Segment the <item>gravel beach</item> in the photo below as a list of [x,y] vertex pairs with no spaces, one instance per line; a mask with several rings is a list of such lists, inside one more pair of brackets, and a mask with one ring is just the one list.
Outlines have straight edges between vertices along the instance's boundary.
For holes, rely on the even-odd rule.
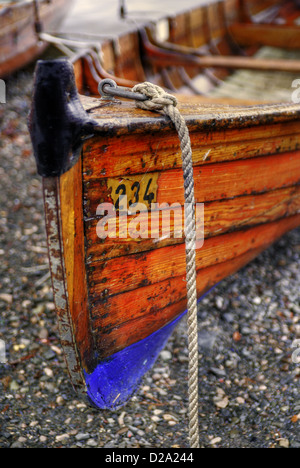
[[[27,122],[32,84],[32,69],[17,74],[7,82],[7,104],[0,104],[0,180],[0,339],[6,342],[7,363],[0,363],[0,448],[137,448],[188,448],[187,379],[187,337],[185,320],[181,322],[153,368],[146,376],[138,392],[126,406],[118,411],[96,411],[78,398],[70,385],[60,345],[49,275],[40,180],[36,173],[27,127]],[[300,229],[287,235],[248,266],[219,285],[199,304],[200,396],[200,447],[288,448],[300,448],[300,398],[299,389],[300,365],[297,361],[296,340],[300,340],[299,258],[300,254]]]

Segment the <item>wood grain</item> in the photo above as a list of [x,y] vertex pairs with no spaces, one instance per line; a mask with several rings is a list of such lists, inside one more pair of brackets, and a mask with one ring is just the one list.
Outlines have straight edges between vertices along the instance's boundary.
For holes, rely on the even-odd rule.
[[[226,232],[274,221],[283,217],[294,215],[300,211],[300,186],[293,186],[286,189],[280,189],[254,196],[243,196],[233,199],[206,203],[204,209],[204,233],[205,239],[226,233]],[[151,227],[151,215],[147,213],[141,216],[141,224],[144,225],[143,219],[148,220],[149,229],[147,238],[141,238],[133,239],[129,236],[124,239],[118,238],[117,241],[108,237],[105,242],[97,236],[96,227],[97,229],[98,218],[85,220],[85,228],[87,243],[87,263],[91,264],[95,262],[136,253],[157,249],[168,246],[179,244],[184,242],[184,236],[178,239],[173,237],[174,229],[174,218],[172,214],[170,217],[170,231],[172,236],[166,239],[162,237],[161,225],[159,232]],[[117,227],[116,232],[118,237],[119,229],[119,219],[117,216],[116,223]],[[127,226],[128,226],[133,217],[128,217]],[[181,208],[178,215],[183,218]]]
[[[280,188],[294,185],[300,182],[300,151],[286,153],[263,157],[194,167],[195,195],[196,204],[211,201],[232,198],[244,195],[257,194]],[[157,193],[156,200],[158,204],[167,203],[171,205],[175,203],[184,204],[184,195],[182,183],[182,169],[166,171],[147,173],[157,180]],[[109,187],[111,179],[95,179],[90,181],[85,190],[85,199],[90,202],[85,208],[85,216],[90,218],[95,216],[98,205],[103,202],[112,202]],[[122,183],[122,178],[118,180]]]
[[[90,180],[108,177],[116,177],[128,174],[134,174],[180,168],[182,164],[178,136],[174,134],[157,133],[154,139],[152,133],[144,135],[136,145],[136,135],[130,132],[122,137],[122,144],[120,144],[120,137],[108,138],[104,141],[102,135],[94,137],[92,141],[87,141],[84,146],[84,172],[88,174]],[[294,151],[300,147],[300,135],[298,130],[299,126],[298,122],[291,122],[287,124],[278,124],[253,128],[227,130],[225,142],[224,133],[211,131],[207,132],[190,132],[193,155],[193,166],[243,159],[289,151]]]
[[[104,298],[127,291],[137,289],[146,285],[156,283],[175,276],[185,275],[185,246],[181,244],[138,254],[130,255],[92,264],[89,276],[90,292],[91,296]],[[276,233],[281,231],[280,226],[285,230],[285,225],[293,224],[293,217],[282,221],[259,226],[243,231],[238,231],[207,239],[202,248],[196,251],[196,264],[198,269],[221,263],[241,255],[251,249],[268,243],[268,239],[276,238]],[[295,220],[299,219],[296,214]]]
[[90,327],[88,303],[88,296],[86,272],[85,265],[84,234],[84,230],[82,206],[82,183],[81,160],[79,160],[76,165],[62,176],[60,178],[61,229],[63,242],[63,249],[65,261],[65,270],[68,295],[68,303],[72,319],[77,346],[79,351],[83,367],[88,371],[93,365],[93,341]]
[[[154,266],[150,258],[145,266],[144,256],[135,262],[135,270],[144,281],[144,287],[141,283],[139,289],[133,290],[127,290],[122,294],[110,297],[103,296],[100,302],[100,290],[92,299],[92,313],[97,340],[97,348],[102,357],[108,356],[113,352],[120,350],[146,337],[178,316],[186,309],[184,262],[184,255],[183,251],[180,266],[173,247],[172,252],[165,249],[165,261],[162,257],[156,267],[161,271],[159,282],[151,283],[151,272]],[[199,297],[222,279],[236,271],[250,261],[263,250],[289,230],[299,225],[300,221],[300,215],[284,219],[279,222],[262,226],[234,235],[222,236],[218,238],[218,245],[213,245],[213,242],[207,241],[197,257],[197,292]],[[134,281],[136,277],[128,261],[128,265],[123,264],[110,273],[108,289],[114,281],[114,277],[126,278],[130,271]],[[216,255],[220,256],[217,263],[213,261]],[[163,280],[164,272],[168,278]]]
[[68,298],[68,293],[65,264],[66,259],[64,255],[63,242],[60,223],[61,217],[59,191],[59,179],[55,177],[43,178],[43,190],[48,251],[53,293],[58,320],[58,325],[61,342],[63,348],[68,369],[72,384],[75,390],[83,394],[87,391],[83,376],[80,357],[79,356],[78,349],[74,333]]
[[[106,201],[112,201],[109,190],[125,179],[133,182],[157,173],[157,201],[183,204],[181,160],[177,137],[172,127],[163,117],[138,110],[126,103],[103,106],[92,99],[83,103],[88,108],[95,106],[95,112],[91,112],[97,121],[94,137],[86,142],[83,151],[83,195],[86,248],[86,263],[89,293],[89,306],[98,354],[105,357],[144,338],[182,313],[186,307],[185,290],[185,252],[184,239],[97,239],[96,228],[99,217],[95,216],[97,205]],[[197,202],[205,202],[206,217],[204,229],[205,239],[203,247],[196,252],[198,291],[199,295],[232,272],[244,265],[287,231],[299,225],[300,194],[299,131],[299,109],[295,105],[254,107],[208,106],[197,108],[198,98],[180,103],[189,126],[194,152],[194,175]]]

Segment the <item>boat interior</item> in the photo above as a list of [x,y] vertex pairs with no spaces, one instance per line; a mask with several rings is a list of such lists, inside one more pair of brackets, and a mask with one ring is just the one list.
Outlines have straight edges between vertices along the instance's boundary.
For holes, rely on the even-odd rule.
[[151,81],[174,93],[182,95],[197,95],[207,99],[227,100],[249,102],[283,102],[290,101],[292,92],[291,84],[299,77],[300,67],[300,6],[298,2],[227,0],[214,2],[156,22],[138,26],[132,23],[130,31],[118,37],[106,38],[89,35],[70,35],[48,36],[49,41],[53,41],[62,51],[70,57],[74,65],[78,89],[83,94],[98,96],[98,83],[105,78],[112,78],[119,86],[132,87],[138,82]]
[[[283,102],[291,100],[291,84],[299,77],[300,67],[300,0],[222,0],[217,0],[153,22],[140,22],[129,16],[119,20],[128,24],[127,32],[116,35],[116,31],[110,37],[99,34],[64,33],[49,29],[40,34],[41,39],[54,45],[73,61],[79,93],[99,97],[98,84],[104,78],[112,78],[120,86],[130,87],[140,82],[151,81],[171,92],[186,96],[196,95],[202,96],[204,100],[219,100],[251,102]],[[33,8],[34,2],[0,1],[0,26],[2,17],[7,22],[7,9],[13,5],[11,21],[25,13],[29,4]]]

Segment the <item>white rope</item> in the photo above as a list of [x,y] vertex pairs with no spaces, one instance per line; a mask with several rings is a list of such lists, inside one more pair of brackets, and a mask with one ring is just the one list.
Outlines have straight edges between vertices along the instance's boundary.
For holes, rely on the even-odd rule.
[[196,256],[195,258],[196,242],[195,207],[193,170],[192,161],[192,153],[189,132],[184,119],[177,108],[177,99],[173,96],[167,93],[161,88],[151,83],[145,82],[134,87],[132,91],[146,95],[148,99],[144,101],[136,101],[136,106],[146,110],[156,111],[167,115],[174,124],[179,136],[182,155],[182,161],[185,196],[185,227],[186,239],[185,243],[186,253],[186,279],[187,295],[188,317],[188,336],[189,358],[189,435],[191,448],[199,448],[198,401],[198,334],[197,311],[196,268]]

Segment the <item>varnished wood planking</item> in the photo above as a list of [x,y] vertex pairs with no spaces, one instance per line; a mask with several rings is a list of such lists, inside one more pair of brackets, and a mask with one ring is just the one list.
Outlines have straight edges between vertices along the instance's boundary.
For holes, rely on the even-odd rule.
[[93,365],[93,341],[90,326],[88,304],[88,295],[86,271],[85,265],[84,236],[84,230],[82,206],[82,181],[81,160],[79,160],[76,165],[60,177],[60,187],[61,227],[63,243],[62,249],[64,253],[66,282],[68,294],[68,302],[73,324],[76,341],[80,354],[83,367],[88,371]]
[[67,260],[64,255],[63,242],[61,230],[61,217],[59,191],[59,179],[54,177],[43,178],[43,191],[45,211],[45,217],[50,268],[53,292],[55,305],[58,318],[58,323],[62,347],[63,347],[68,368],[72,383],[75,389],[81,393],[85,393],[86,389],[82,373],[81,362],[75,337],[72,322],[72,317],[70,312],[65,264]]
[[[235,199],[206,203],[205,205],[204,232],[205,238],[223,234],[229,231],[237,230],[242,228],[274,221],[285,216],[290,216],[300,211],[300,186],[277,190],[254,196],[242,196]],[[108,238],[104,241],[97,236],[96,230],[98,219],[94,219],[85,221],[85,228],[87,243],[87,262],[92,263],[106,259],[137,253],[177,244],[184,242],[184,238],[178,239],[171,238],[167,239],[152,238],[156,232],[149,232],[149,239],[132,239],[129,237],[125,239],[112,239]],[[174,230],[174,224],[173,215],[170,218],[170,230],[172,234]],[[149,220],[150,216],[147,212],[144,217]],[[128,217],[128,225],[132,218]],[[117,219],[117,234],[118,232],[118,217]],[[182,213],[180,209],[180,216]]]
[[[182,38],[183,45],[189,45],[193,47],[198,48],[205,44],[208,37],[207,30],[208,25],[207,24],[207,10],[204,6],[193,10],[193,12],[189,15],[188,30],[185,31],[185,37],[191,37],[191,42],[186,43],[186,39]],[[173,38],[171,35],[170,40],[180,45],[176,38],[176,31],[174,26],[172,30]]]
[[[103,358],[109,356],[113,349],[119,351],[156,331],[157,327],[161,327],[173,320],[186,309],[186,289],[185,276],[175,278],[143,288],[139,292],[133,291],[114,297],[102,304],[96,304],[91,312],[95,318],[94,327],[97,332],[97,348]],[[197,296],[200,297],[212,287],[226,277],[238,270],[258,255],[262,249],[253,249],[253,250],[231,261],[216,265],[197,272]]]
[[224,16],[222,14],[222,2],[218,1],[220,2],[212,3],[208,9],[208,17],[210,28],[210,35],[212,40],[217,39],[224,38],[226,34],[226,24]]
[[[94,319],[94,327],[104,334],[119,326],[122,326],[123,322],[131,322],[147,315],[159,312],[160,310],[177,303],[186,297],[185,275],[173,278],[141,288],[142,295],[136,291],[129,291],[122,294],[116,295],[104,301],[94,301],[92,312]],[[198,271],[197,276],[197,293],[198,297],[204,291],[208,290],[223,278],[238,269],[248,261],[256,256],[260,249],[254,249],[238,257],[231,261],[225,262]]]
[[[199,203],[232,198],[243,195],[261,193],[280,188],[294,185],[300,182],[300,151],[286,153],[250,159],[194,167],[195,201]],[[170,204],[175,203],[184,204],[184,196],[181,169],[162,171],[157,178],[158,186],[156,200],[159,204],[166,203]],[[94,180],[85,185],[84,197],[88,204],[85,208],[85,216],[90,218],[95,216],[98,205],[103,202],[112,202],[106,180]],[[157,177],[157,172],[151,175]],[[149,178],[151,173],[147,173]]]
[[[91,312],[98,336],[97,347],[104,356],[142,339],[180,314],[185,308],[184,288],[185,284],[185,254],[184,245],[165,246],[169,241],[154,244],[148,240],[128,242],[110,240],[96,243],[95,230],[96,219],[91,219],[98,203],[110,199],[105,180],[110,177],[126,177],[151,174],[151,167],[160,167],[161,172],[158,179],[158,201],[183,201],[181,161],[176,134],[166,126],[162,126],[160,117],[152,116],[151,123],[146,120],[151,117],[122,104],[120,116],[117,121],[113,105],[100,109],[104,113],[98,121],[102,131],[86,144],[83,154],[84,199],[86,220],[87,254]],[[216,275],[209,278],[206,284],[211,286],[237,264],[242,265],[266,247],[286,231],[299,224],[300,219],[289,217],[299,211],[299,155],[298,151],[299,127],[294,106],[247,109],[223,107],[222,128],[218,128],[217,121],[221,115],[221,108],[202,109],[203,115],[186,115],[190,127],[194,151],[194,164],[197,198],[206,201],[209,219],[205,224],[206,236],[215,236],[205,240],[202,250],[197,251],[197,267],[200,278],[203,270],[213,269]],[[105,131],[105,118],[119,122],[112,135]],[[131,116],[137,119],[128,128]],[[266,223],[247,230],[244,229],[260,223]],[[289,218],[272,223],[285,216]],[[226,125],[226,112],[230,117]],[[205,122],[205,113],[210,117]],[[142,305],[136,304],[139,298]]]
[[173,43],[185,46],[190,46],[198,48],[204,45],[209,45],[212,39],[224,36],[226,26],[220,10],[220,2],[216,3],[208,3],[186,12],[177,14],[175,18],[174,17],[169,19],[170,29],[170,36],[168,40]]
[[[177,168],[181,168],[182,163],[178,138],[176,134],[168,135],[164,133],[143,135],[137,146],[136,135],[130,133],[120,139],[120,137],[104,138],[96,135],[93,139],[84,144],[84,172],[88,174],[88,180],[108,177],[112,177]],[[250,158],[263,155],[273,154],[277,152],[293,151],[300,148],[299,122],[294,122],[287,124],[276,124],[267,127],[227,130],[225,140],[224,132],[190,133],[193,153],[193,162],[195,166],[233,160]]]
[[[168,323],[185,310],[186,306],[185,291],[185,280],[184,267],[179,271],[176,267],[176,277],[168,274],[166,279],[155,284],[147,285],[137,290],[127,291],[114,297],[108,297],[101,303],[94,298],[95,305],[91,308],[94,321],[94,327],[97,331],[97,348],[101,356],[106,357],[116,350],[120,350],[148,336],[160,327]],[[209,260],[207,268],[203,262],[198,262],[197,281],[198,297],[215,284],[225,277],[233,273],[247,263],[287,231],[298,226],[300,222],[300,215],[284,219],[279,222],[255,228],[240,234],[240,239],[236,238],[235,248],[231,245],[230,236],[218,239],[218,244],[224,240],[222,251],[225,255],[221,254],[220,263],[213,264]],[[140,261],[139,267],[142,278],[145,273]],[[168,254],[168,262],[171,263],[175,256]],[[220,254],[217,247],[210,246],[214,252]],[[122,275],[124,270],[120,270],[114,274]],[[167,266],[163,264],[159,267],[163,269]],[[245,237],[249,237],[245,245]],[[244,244],[241,249],[239,242]],[[204,253],[205,246],[200,252]],[[111,275],[110,281],[114,280]]]
[[[92,298],[98,297],[104,299],[112,295],[131,290],[162,281],[169,278],[183,275],[185,271],[185,246],[182,244],[138,254],[130,255],[92,264],[89,275],[90,294]],[[287,218],[277,222],[259,226],[243,231],[239,231],[207,239],[202,248],[196,251],[196,264],[198,269],[227,261],[261,245],[269,245],[279,232],[285,233],[286,226],[295,225],[295,219],[299,221],[299,215],[295,217]]]
[[120,78],[127,78],[125,79],[138,82],[145,81],[145,75],[141,61],[138,33],[134,31],[119,36],[117,42],[113,40],[105,42],[102,47],[102,62],[105,63],[105,68],[107,72]]
[[[184,12],[178,14],[174,17],[169,18],[169,36],[168,40],[174,43],[184,45],[189,45],[189,37],[193,35],[193,29],[191,29],[191,26],[195,26],[194,24],[192,25],[190,21],[190,12]],[[203,11],[208,7],[204,6],[204,7],[198,10],[196,14],[197,22],[197,27],[200,23],[201,27],[197,30],[200,34],[199,40],[200,44],[202,39],[204,43],[203,32]]]
[[[103,358],[147,336],[175,318],[185,307],[185,258],[184,245],[167,246],[163,242],[150,245],[152,241],[131,242],[110,240],[96,244],[95,230],[97,219],[91,219],[97,204],[110,199],[106,185],[107,178],[120,178],[148,174],[152,171],[161,171],[158,183],[161,200],[169,190],[171,203],[179,199],[183,202],[181,159],[177,135],[166,121],[158,115],[136,110],[132,104],[104,104],[94,99],[87,104],[86,108],[95,108],[89,113],[98,120],[99,126],[93,139],[86,142],[83,153],[84,200],[86,220],[87,256],[91,314],[99,352]],[[208,287],[246,263],[286,231],[299,224],[300,219],[288,217],[299,211],[299,188],[295,186],[299,181],[299,135],[298,108],[294,106],[249,107],[205,106],[201,100],[194,99],[192,104],[183,99],[180,107],[189,125],[192,140],[196,181],[205,180],[201,195],[206,201],[209,217],[206,229],[206,236],[216,236],[206,240],[203,248],[197,252],[198,284],[202,281]],[[268,223],[245,231],[248,227],[261,223]],[[277,223],[267,224],[287,216]],[[199,294],[206,289],[199,286]],[[231,229],[241,229],[232,234]],[[113,131],[109,122],[114,122]],[[231,197],[232,186],[235,198]],[[140,254],[134,254],[140,247]]]
[[[194,168],[195,194],[195,199],[198,203],[231,198],[238,196],[249,194],[255,194],[264,192],[285,186],[289,186],[300,182],[300,152],[293,152],[251,159],[228,162]],[[162,172],[158,182],[158,201],[167,202],[176,201],[180,203],[184,203],[184,199],[181,195],[180,190],[181,185],[180,175],[180,171],[176,170]],[[172,198],[168,196],[172,193]],[[174,186],[174,192],[171,191]]]

